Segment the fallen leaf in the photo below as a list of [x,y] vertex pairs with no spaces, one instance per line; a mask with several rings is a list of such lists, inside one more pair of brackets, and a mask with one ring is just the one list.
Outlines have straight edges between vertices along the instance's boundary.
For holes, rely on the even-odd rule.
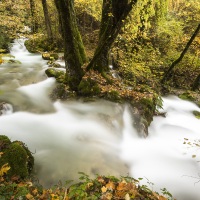
[[125,200],[130,200],[130,195],[127,193],[125,196]]
[[32,196],[29,192],[26,196],[27,199],[30,200],[34,200],[33,196]]
[[108,190],[107,189],[104,185],[101,189],[102,193],[104,193]]
[[106,184],[106,188],[109,190],[114,190],[115,189],[115,185],[114,182],[110,181]]
[[119,191],[127,189],[126,188],[127,183],[123,182],[120,182],[117,187],[118,192]]
[[32,191],[33,195],[37,195],[38,194],[38,190],[36,189],[35,189]]
[[7,173],[10,168],[11,167],[7,164],[9,163],[7,163],[3,165],[0,170],[0,176],[3,176],[4,174],[8,174]]

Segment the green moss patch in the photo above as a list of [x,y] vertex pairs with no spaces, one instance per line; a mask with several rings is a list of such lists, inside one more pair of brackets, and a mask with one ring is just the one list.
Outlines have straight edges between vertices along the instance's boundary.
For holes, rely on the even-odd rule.
[[65,72],[63,71],[57,70],[53,68],[50,68],[46,69],[45,73],[46,73],[48,77],[55,77],[57,81],[57,82],[61,83],[65,83],[66,79],[65,76]]
[[188,92],[186,92],[181,94],[180,93],[179,98],[180,98],[184,100],[193,101],[196,99],[192,96],[192,94]]
[[32,53],[41,52],[54,52],[63,51],[62,46],[62,44],[60,47],[59,41],[55,41],[55,42],[50,41],[47,37],[37,34],[39,35],[33,35],[30,39],[25,41],[25,45],[28,51]]
[[10,170],[8,172],[8,177],[17,176],[18,176],[23,179],[27,178],[30,174],[32,171],[34,163],[34,159],[31,153],[25,145],[25,144],[19,141],[17,141],[11,142],[7,136],[1,135],[0,138],[0,149],[1,155],[0,164],[0,168],[4,165],[8,163],[8,165],[10,168]]
[[200,119],[200,112],[198,111],[193,111],[194,116],[198,119]]
[[101,90],[98,85],[95,81],[89,78],[85,79],[83,79],[80,83],[78,89],[80,94],[84,96],[88,96],[89,95],[91,96],[99,94]]

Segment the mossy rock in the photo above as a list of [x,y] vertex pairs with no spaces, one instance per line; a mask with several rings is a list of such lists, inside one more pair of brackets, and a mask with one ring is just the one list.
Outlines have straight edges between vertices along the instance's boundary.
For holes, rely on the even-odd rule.
[[198,119],[200,119],[200,112],[198,111],[193,111],[194,116]]
[[97,83],[93,80],[89,78],[85,79],[83,79],[80,83],[78,87],[79,94],[83,95],[84,96],[89,96],[98,95],[101,91],[101,90]]
[[11,143],[11,142],[8,137],[4,135],[0,135],[0,152],[3,148],[4,149],[10,145]]
[[190,92],[186,92],[181,94],[180,93],[179,98],[180,98],[184,100],[192,101],[196,100],[195,99]]
[[45,70],[45,72],[48,77],[52,77],[56,78],[57,82],[61,83],[65,83],[66,82],[65,73],[64,71],[53,69],[55,68],[49,68]]
[[121,99],[120,95],[118,91],[113,90],[111,91],[110,91],[106,93],[106,97],[107,99],[112,101],[115,102],[119,102]]
[[0,138],[0,149],[3,154],[1,156],[0,163],[0,167],[7,163],[10,167],[10,169],[8,172],[7,176],[10,177],[14,176],[18,176],[23,179],[28,178],[28,177],[32,171],[34,163],[34,159],[31,153],[26,146],[22,142],[18,141],[11,142],[7,136],[1,135]]
[[42,56],[43,59],[46,60],[57,60],[59,58],[58,54],[54,53],[43,53]]
[[21,64],[21,62],[17,60],[11,59],[7,61],[7,63],[14,64]]
[[142,98],[139,103],[137,107],[143,112],[141,113],[143,117],[147,120],[148,124],[149,126],[151,122],[152,122],[154,114],[156,109],[156,104],[157,106],[155,99],[153,98]]

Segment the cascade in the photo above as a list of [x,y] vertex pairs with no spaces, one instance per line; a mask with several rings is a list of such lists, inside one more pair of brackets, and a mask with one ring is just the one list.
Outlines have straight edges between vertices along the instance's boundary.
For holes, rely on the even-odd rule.
[[132,119],[128,106],[104,101],[99,101],[86,103],[79,101],[58,101],[52,102],[48,95],[53,89],[56,83],[54,78],[47,78],[44,72],[47,67],[46,61],[42,60],[41,55],[28,53],[23,44],[24,40],[15,40],[10,52],[22,63],[20,64],[9,64],[7,63],[0,65],[0,102],[5,102],[14,107],[5,108],[8,112],[0,116],[0,133],[6,135],[12,140],[21,140],[26,144],[34,154],[35,160],[35,171],[40,183],[49,186],[56,183],[60,180],[78,180],[78,172],[84,172],[89,175],[93,176],[96,174],[123,176],[129,175],[138,178],[142,178],[141,184],[149,184],[151,189],[160,192],[160,189],[165,188],[178,200],[198,200],[200,195],[200,183],[194,183],[199,180],[200,164],[199,135],[200,137],[200,121],[191,113],[195,110],[200,112],[200,108],[190,102],[182,100],[175,96],[163,97],[163,111],[166,112],[166,117],[156,116],[149,128],[149,134],[147,138],[140,137],[132,125]]

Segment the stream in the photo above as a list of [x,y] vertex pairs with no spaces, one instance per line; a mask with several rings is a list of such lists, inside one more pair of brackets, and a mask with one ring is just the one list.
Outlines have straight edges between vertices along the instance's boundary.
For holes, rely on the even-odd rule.
[[163,97],[163,107],[162,112],[166,112],[166,117],[155,116],[149,128],[149,134],[147,138],[141,138],[133,127],[131,122],[132,118],[128,105],[122,105],[101,100],[102,101],[90,102],[86,103],[81,101],[64,101],[58,100],[54,102],[48,97],[56,85],[55,78],[46,78],[45,71],[48,67],[47,62],[43,60],[40,54],[33,54],[28,52],[24,45],[24,39],[16,39],[12,45],[11,50],[11,56],[22,63],[5,63],[0,66],[0,102],[4,102],[8,103],[4,108],[3,115],[0,116],[0,133],[8,136],[12,141],[17,140],[23,141],[34,154],[35,160],[35,170],[36,176],[41,184],[48,187],[65,180],[78,180],[78,172],[83,172],[93,177],[97,174],[104,175],[126,176],[127,175],[137,178],[142,178],[141,184],[147,184],[149,188],[161,193],[160,189],[166,188],[177,200],[200,200],[200,120],[194,117],[193,110],[200,111],[199,107],[190,102],[182,100],[175,96]]

